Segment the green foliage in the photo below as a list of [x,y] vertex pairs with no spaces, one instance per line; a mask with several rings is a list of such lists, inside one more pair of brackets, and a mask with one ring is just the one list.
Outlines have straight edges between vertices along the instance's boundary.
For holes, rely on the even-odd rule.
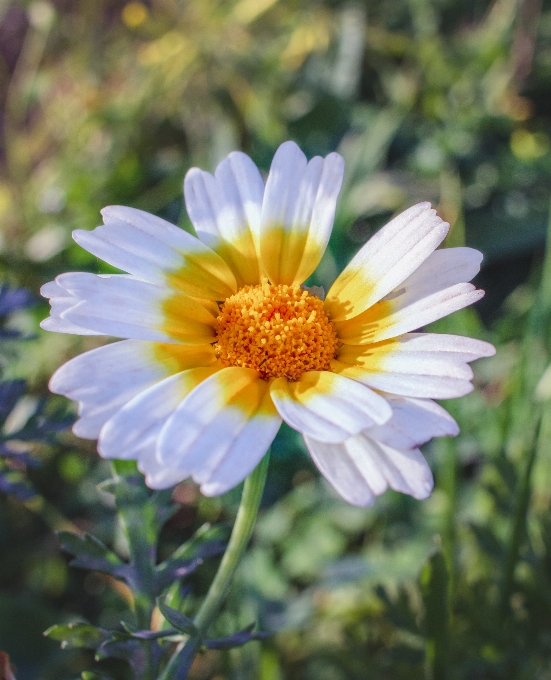
[[49,628],[44,634],[54,640],[60,641],[63,648],[82,648],[95,649],[98,647],[110,637],[108,632],[89,624],[76,622],[65,625],[55,625]]
[[448,592],[449,578],[445,558],[441,552],[435,552],[428,560],[422,569],[420,577],[420,583],[424,602],[425,618],[426,658],[429,669],[429,677],[433,680],[445,680],[448,676],[449,650],[449,596]]
[[166,605],[162,601],[158,601],[158,605],[161,612],[168,622],[174,626],[178,630],[184,633],[191,635],[197,634],[197,630],[192,619],[186,616],[180,612]]
[[[45,633],[49,638],[60,641],[63,649],[85,648],[94,650],[96,662],[114,658],[126,661],[137,680],[154,680],[172,653],[172,646],[163,644],[163,639],[182,640],[182,634],[196,638],[199,634],[191,618],[164,603],[161,597],[169,587],[179,590],[183,579],[190,576],[205,558],[221,552],[220,531],[205,527],[194,535],[191,540],[183,543],[168,560],[157,562],[157,551],[160,529],[176,509],[169,493],[149,491],[132,461],[114,461],[115,478],[102,483],[101,489],[113,494],[118,512],[119,520],[127,541],[129,560],[124,561],[98,539],[90,534],[79,535],[66,531],[59,531],[57,536],[62,548],[76,557],[70,561],[71,566],[103,573],[124,583],[132,607],[126,614],[132,622],[120,621],[120,628],[109,630],[82,622],[51,626]],[[169,625],[160,625],[159,629],[149,628],[156,609]],[[234,641],[240,645],[248,641],[242,636]]]
[[61,548],[67,552],[75,555],[75,558],[70,562],[71,566],[91,569],[115,576],[121,576],[124,572],[124,563],[98,539],[88,534],[80,536],[67,532],[59,531],[57,535]]
[[[545,3],[406,0],[288,2],[263,0],[33,1],[0,2],[0,56],[3,124],[0,163],[1,278],[37,293],[40,285],[66,270],[108,271],[108,267],[70,242],[71,229],[96,227],[102,206],[118,202],[149,210],[191,229],[181,201],[182,178],[192,164],[211,170],[227,152],[241,147],[266,171],[277,144],[292,137],[311,155],[338,149],[346,159],[347,170],[330,247],[312,284],[329,286],[341,266],[392,213],[419,200],[432,200],[453,227],[446,245],[480,247],[488,265],[480,277],[488,296],[477,311],[467,310],[435,324],[435,331],[484,337],[498,346],[498,356],[475,364],[477,391],[447,406],[461,426],[461,436],[424,447],[436,477],[435,494],[423,504],[390,492],[365,511],[345,505],[319,478],[295,435],[285,428],[274,445],[263,514],[229,600],[189,677],[249,680],[419,680],[530,680],[549,677],[551,590],[551,422],[549,378],[539,381],[550,361],[551,270],[541,256],[547,225],[551,168],[549,109],[551,11]],[[0,646],[18,666],[17,680],[120,679],[147,674],[184,632],[213,577],[215,562],[234,519],[238,490],[221,499],[201,498],[191,483],[179,486],[175,494],[147,492],[131,463],[117,463],[115,480],[96,488],[110,473],[92,446],[69,435],[47,437],[43,424],[62,424],[63,402],[46,400],[48,376],[68,357],[95,346],[95,340],[36,332],[38,320],[46,315],[45,304],[33,309],[2,287],[1,328],[27,338],[24,351],[14,354],[2,334],[5,404],[41,407],[17,430],[6,429],[2,411],[2,446],[17,440],[2,477],[28,495],[0,494]],[[269,638],[236,648],[237,642],[259,639],[248,625],[256,619]],[[24,378],[31,393],[11,399]],[[73,558],[68,569],[53,535]],[[36,626],[48,629],[48,639],[40,639]]]

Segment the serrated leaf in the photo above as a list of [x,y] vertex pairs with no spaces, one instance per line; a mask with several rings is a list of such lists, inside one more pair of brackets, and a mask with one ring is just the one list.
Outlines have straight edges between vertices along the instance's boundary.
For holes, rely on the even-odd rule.
[[164,637],[170,637],[175,635],[179,635],[180,631],[174,628],[169,628],[157,631],[147,630],[131,630],[122,622],[121,622],[126,631],[124,632],[116,632],[112,634],[113,640],[122,641],[131,639],[142,640],[153,640],[160,639]]
[[256,624],[252,623],[244,629],[230,636],[214,639],[206,640],[203,644],[209,649],[226,650],[241,646],[252,640],[262,640],[270,634],[266,632],[259,632],[253,633],[252,630]]
[[131,667],[136,672],[136,679],[141,676],[140,671],[146,667],[146,653],[138,640],[131,639],[127,640],[116,640],[111,637],[96,650],[95,659],[99,661],[110,658],[116,658],[128,661]]
[[161,592],[168,586],[175,581],[181,580],[194,572],[197,567],[203,564],[204,560],[201,558],[197,558],[193,560],[183,560],[167,563],[161,571],[157,573],[156,582],[157,591]]
[[191,635],[197,635],[197,629],[192,619],[165,604],[162,600],[158,599],[157,601],[157,605],[165,618],[173,627],[182,632]]
[[65,649],[81,648],[96,649],[111,637],[109,631],[81,622],[54,625],[44,632],[45,637],[62,642],[61,647]]
[[220,538],[225,532],[218,527],[205,526],[200,528],[192,538],[177,549],[172,556],[156,567],[158,593],[175,581],[182,579],[190,574],[208,558],[219,555],[224,552],[226,545]]
[[98,539],[90,534],[85,534],[82,536],[66,531],[60,531],[56,534],[63,550],[76,556],[70,563],[71,566],[98,571],[126,580],[130,579],[131,571],[130,566],[121,560],[115,553],[110,550]]

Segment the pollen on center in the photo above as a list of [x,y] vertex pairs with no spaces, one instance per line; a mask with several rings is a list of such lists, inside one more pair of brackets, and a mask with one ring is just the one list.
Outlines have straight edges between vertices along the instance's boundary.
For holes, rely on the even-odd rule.
[[290,381],[296,381],[307,371],[330,370],[330,362],[335,357],[339,343],[334,326],[325,313],[322,301],[298,286],[274,285],[265,282],[255,286],[247,285],[225,300],[221,306],[218,318],[217,338],[213,348],[224,366],[240,366],[257,370],[263,378],[284,377]]

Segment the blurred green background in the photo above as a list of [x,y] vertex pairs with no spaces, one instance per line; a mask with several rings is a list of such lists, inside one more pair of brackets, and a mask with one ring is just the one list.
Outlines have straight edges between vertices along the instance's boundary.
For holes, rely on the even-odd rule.
[[[483,251],[486,265],[476,281],[488,294],[478,305],[433,325],[435,330],[485,338],[498,346],[497,356],[475,364],[477,391],[460,401],[446,404],[463,429],[457,440],[439,440],[424,448],[437,479],[433,497],[422,503],[389,491],[366,511],[346,505],[320,479],[294,432],[284,429],[275,444],[261,519],[219,627],[222,633],[255,620],[272,636],[228,653],[209,652],[198,659],[191,677],[216,680],[471,680],[551,680],[551,412],[545,398],[551,395],[551,377],[533,392],[550,359],[551,264],[544,257],[551,183],[551,3],[547,0],[159,0],[136,2],[115,0],[0,0],[0,263],[3,281],[38,293],[39,286],[65,270],[110,271],[106,266],[71,242],[71,229],[97,227],[101,207],[119,203],[150,211],[191,230],[182,201],[182,179],[193,164],[211,170],[230,150],[243,149],[266,172],[276,147],[293,138],[309,156],[338,150],[346,159],[346,175],[329,250],[312,282],[327,287],[350,257],[392,214],[420,200],[430,200],[453,226],[446,245],[470,245]],[[123,667],[95,664],[89,652],[64,651],[41,634],[50,624],[81,620],[114,628],[128,607],[124,592],[108,579],[70,567],[55,538],[54,529],[89,530],[125,554],[110,498],[95,487],[111,473],[90,443],[66,434],[59,445],[31,444],[30,448],[41,467],[23,466],[17,472],[31,479],[36,493],[24,502],[0,491],[0,649],[9,653],[20,680],[72,680],[90,668],[116,679],[128,677]],[[0,350],[3,378],[26,378],[31,389],[4,424],[4,434],[29,415],[29,406],[46,397],[48,376],[67,358],[98,345],[98,339],[48,334],[37,329],[48,308],[38,300],[34,309],[13,314],[8,324],[35,336],[17,345],[4,340]],[[186,482],[175,493],[180,509],[163,532],[164,551],[179,544],[204,522],[232,522],[240,490],[219,499],[204,499]],[[217,563],[211,559],[196,580],[196,594],[202,593]],[[71,410],[65,400],[51,397],[47,408]]]

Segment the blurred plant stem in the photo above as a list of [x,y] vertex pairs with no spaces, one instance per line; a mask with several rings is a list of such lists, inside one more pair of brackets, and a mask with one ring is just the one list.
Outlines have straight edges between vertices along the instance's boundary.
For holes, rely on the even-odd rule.
[[195,618],[198,635],[179,645],[158,680],[178,680],[185,678],[203,638],[211,624],[215,619],[223,603],[237,568],[249,543],[256,520],[265,484],[269,463],[270,452],[268,451],[262,460],[252,473],[246,478],[240,505],[230,539],[216,575],[202,604]]
[[441,539],[442,543],[442,552],[446,562],[449,575],[449,587],[452,594],[454,589],[455,563],[456,523],[457,507],[457,459],[455,442],[449,438],[442,438],[438,443],[438,454],[442,461],[439,472],[440,479],[439,483],[446,495],[447,502],[443,519]]
[[421,572],[420,583],[425,607],[426,661],[427,665],[426,670],[428,680],[446,680],[448,676],[449,658],[450,599],[449,592],[449,571],[446,564],[446,558],[440,550],[431,555]]
[[[39,75],[40,65],[44,56],[49,36],[55,20],[55,12],[52,6],[47,3],[35,3],[35,7],[29,10],[29,19],[30,27],[26,34],[14,72],[10,80],[6,95],[4,126],[6,159],[9,172],[16,183],[14,187],[18,188],[17,182],[23,182],[29,170],[28,158],[12,143],[18,139],[18,134],[24,124],[33,96],[33,88]],[[0,14],[3,11],[0,5]]]
[[[457,445],[453,439],[445,437],[435,442],[441,463],[439,471],[439,483],[446,496],[446,503],[441,530],[442,552],[447,566],[449,585],[449,592],[453,595],[456,575],[456,541],[458,466]],[[449,248],[462,247],[466,246],[465,235],[465,224],[463,202],[463,190],[460,176],[456,167],[449,162],[440,174],[440,201],[438,209],[445,220],[449,222],[450,229],[445,241],[445,246]],[[464,310],[460,310],[454,318],[447,322],[449,331],[460,335],[469,334],[468,325]],[[450,403],[445,406],[454,415],[454,404]]]
[[[519,411],[524,416],[520,424],[524,433],[522,454],[527,456],[524,465],[524,469],[517,487],[513,517],[510,530],[500,596],[500,606],[503,613],[507,612],[514,585],[514,574],[519,559],[521,546],[525,533],[527,518],[529,511],[532,486],[532,472],[538,453],[545,444],[545,436],[547,421],[551,415],[548,408],[544,408],[539,404],[534,404],[534,393],[535,385],[549,361],[549,330],[551,318],[551,205],[550,203],[547,236],[547,242],[540,285],[536,298],[529,315],[521,355],[518,398],[524,402],[529,411],[521,410],[516,400],[512,400],[512,416]],[[513,431],[517,428],[511,417]]]
[[516,494],[513,519],[510,529],[510,535],[508,543],[501,590],[500,607],[503,613],[507,612],[514,584],[514,574],[519,558],[521,545],[524,538],[531,495],[531,483],[532,471],[539,451],[543,443],[541,433],[545,431],[544,422],[544,417],[538,416],[538,435],[530,438],[527,443],[531,444],[528,449],[523,473],[518,485]]

